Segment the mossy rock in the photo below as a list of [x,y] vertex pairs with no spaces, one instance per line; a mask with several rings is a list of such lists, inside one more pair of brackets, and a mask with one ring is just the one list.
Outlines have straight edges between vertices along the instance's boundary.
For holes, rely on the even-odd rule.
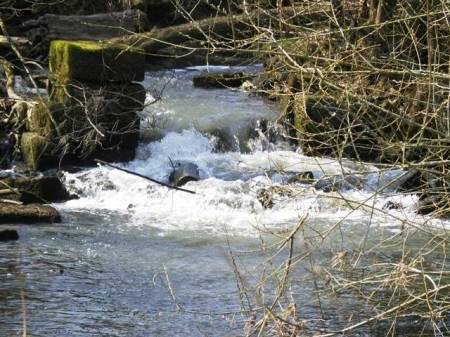
[[145,56],[141,50],[117,43],[105,42],[81,41],[72,41],[56,40],[51,42],[49,57],[49,67],[51,78],[55,85],[65,85],[74,81],[85,81],[98,83],[113,82],[143,81],[145,72]]
[[54,127],[50,118],[50,115],[57,122],[61,122],[64,114],[64,106],[60,104],[54,102],[48,101],[38,101],[32,108],[28,110],[27,114],[26,129],[31,132],[35,132],[42,136],[50,136],[54,130]]
[[48,155],[51,151],[52,145],[48,137],[43,136],[35,132],[26,132],[22,134],[20,147],[23,159],[26,165],[31,169],[36,170],[40,170],[46,168],[51,167],[53,162],[57,160]]

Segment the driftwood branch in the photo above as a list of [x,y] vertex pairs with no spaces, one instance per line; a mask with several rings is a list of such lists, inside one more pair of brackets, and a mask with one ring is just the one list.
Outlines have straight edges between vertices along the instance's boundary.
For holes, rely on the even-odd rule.
[[157,180],[147,176],[128,170],[98,159],[94,160],[99,163],[113,168],[124,172],[130,174],[137,176],[155,183],[168,188],[192,194],[193,194],[197,193],[195,191],[189,190],[171,185]]

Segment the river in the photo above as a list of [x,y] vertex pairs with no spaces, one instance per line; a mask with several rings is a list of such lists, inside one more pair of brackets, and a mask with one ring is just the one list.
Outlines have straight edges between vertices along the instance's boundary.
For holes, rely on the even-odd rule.
[[[396,193],[394,182],[400,172],[383,172],[372,166],[325,158],[306,157],[287,142],[269,136],[266,130],[280,114],[277,106],[243,91],[197,89],[192,86],[192,77],[205,67],[190,68],[147,73],[144,84],[148,89],[148,106],[142,114],[142,140],[135,161],[118,164],[125,168],[166,182],[171,171],[171,160],[192,162],[199,167],[201,180],[184,186],[197,194],[190,194],[171,190],[117,170],[102,166],[65,174],[65,184],[79,199],[53,205],[63,214],[63,224],[18,227],[20,241],[0,244],[0,336],[21,336],[26,321],[27,336],[238,336],[251,329],[252,311],[272,301],[276,294],[276,281],[267,276],[289,257],[289,250],[284,248],[277,254],[273,247],[305,217],[305,226],[293,246],[298,259],[281,306],[296,302],[297,316],[305,321],[305,333],[337,329],[369,317],[371,313],[369,305],[350,293],[330,296],[317,295],[328,287],[328,282],[313,279],[310,275],[320,275],[336,254],[343,251],[361,252],[361,260],[381,258],[385,261],[397,259],[399,252],[394,244],[400,242],[414,253],[422,247],[421,235],[405,238],[405,227],[412,232],[448,232],[450,222],[417,215],[414,211],[417,196]],[[314,178],[341,173],[354,174],[365,172],[365,184],[361,188],[327,193],[300,182],[287,185],[287,173],[313,171]],[[275,192],[272,208],[264,208],[258,200],[259,191],[282,186]],[[351,336],[383,336],[385,331],[367,327]],[[414,331],[421,322],[410,322],[403,335],[417,335]],[[386,245],[391,249],[374,249]],[[209,70],[224,70],[221,66]]]

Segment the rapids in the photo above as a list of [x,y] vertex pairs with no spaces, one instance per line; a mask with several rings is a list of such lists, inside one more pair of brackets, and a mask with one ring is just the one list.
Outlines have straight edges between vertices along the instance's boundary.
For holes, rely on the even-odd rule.
[[[283,140],[271,140],[261,122],[272,127],[279,114],[278,107],[242,91],[197,89],[192,87],[192,77],[206,67],[147,73],[144,84],[148,88],[147,107],[142,114],[142,140],[135,160],[117,165],[166,182],[171,172],[171,160],[184,160],[197,164],[202,180],[183,186],[194,191],[195,195],[174,191],[120,171],[102,166],[64,174],[65,185],[80,198],[55,205],[63,215],[63,224],[42,226],[17,226],[21,240],[0,245],[0,336],[18,336],[23,330],[23,307],[27,314],[26,322],[29,336],[132,336],[219,336],[242,335],[249,317],[243,310],[269,300],[273,285],[267,284],[267,300],[259,292],[246,304],[237,286],[237,275],[244,279],[243,284],[249,288],[258,283],[265,262],[272,260],[266,251],[268,235],[292,229],[302,217],[307,216],[306,237],[322,229],[334,228],[314,256],[317,263],[327,261],[337,252],[367,245],[375,246],[387,238],[400,241],[403,229],[428,230],[448,228],[448,222],[419,216],[414,211],[418,196],[397,194],[395,182],[402,171],[383,172],[373,166],[325,158],[308,158]],[[299,263],[289,293],[297,301],[298,315],[320,329],[344,327],[350,314],[355,320],[367,317],[367,306],[350,295],[317,301],[314,285],[305,276],[309,268]],[[361,188],[326,193],[304,183],[286,184],[285,172],[300,172],[311,171],[316,179],[340,173],[362,175],[367,179]],[[275,194],[272,208],[264,208],[258,199],[259,190],[288,187],[288,192]],[[375,336],[375,331],[365,330],[358,336]],[[287,257],[285,253],[273,258],[273,264]],[[210,71],[225,70],[221,67],[207,67]],[[382,257],[388,259],[391,253],[385,250]],[[385,207],[389,202],[397,206],[391,209]],[[306,243],[298,242],[299,250]]]

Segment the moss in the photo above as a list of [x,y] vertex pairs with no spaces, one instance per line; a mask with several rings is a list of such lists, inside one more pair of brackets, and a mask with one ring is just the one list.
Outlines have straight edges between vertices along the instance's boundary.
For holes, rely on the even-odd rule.
[[41,101],[33,106],[33,108],[28,110],[26,126],[28,131],[37,133],[43,136],[49,136],[53,134],[54,128],[49,116],[51,114],[56,122],[61,122],[62,117],[64,108],[62,105],[55,102],[49,101]]
[[310,119],[308,115],[306,110],[306,106],[305,97],[303,93],[296,93],[292,98],[292,109],[294,116],[294,126],[297,133],[301,133],[305,131],[306,124],[307,125],[310,121]]
[[35,132],[26,132],[22,134],[21,142],[21,146],[20,146],[23,159],[26,165],[31,169],[35,170],[39,170],[42,166],[42,162],[46,156],[50,147],[50,143],[47,137],[42,136]]
[[51,42],[49,57],[49,68],[53,82],[57,86],[65,85],[75,80],[82,81],[88,81],[100,83],[107,82],[118,82],[141,81],[144,79],[145,65],[145,57],[141,50],[121,44],[106,42],[80,41],[72,41],[56,40]]

